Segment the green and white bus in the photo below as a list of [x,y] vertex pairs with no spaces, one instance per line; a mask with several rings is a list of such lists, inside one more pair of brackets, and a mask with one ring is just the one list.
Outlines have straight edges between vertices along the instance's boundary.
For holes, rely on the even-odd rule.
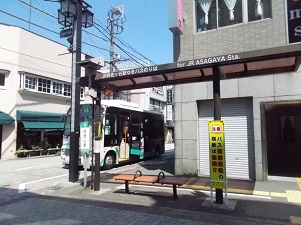
[[[100,142],[94,144],[94,152],[100,151],[100,166],[106,169],[110,169],[119,164],[125,162],[137,161],[149,157],[159,156],[165,152],[164,127],[164,118],[163,114],[155,112],[143,110],[137,104],[119,100],[101,100],[101,122],[100,126],[94,126],[96,131],[100,137]],[[84,161],[84,154],[88,152],[91,156],[92,128],[93,121],[92,117],[93,107],[92,102],[81,102],[80,117],[81,130],[80,133],[80,144],[79,165],[82,166]],[[61,153],[61,160],[64,165],[69,165],[70,135],[70,125],[71,117],[69,108],[65,118],[65,123]],[[90,147],[84,147],[85,144]]]

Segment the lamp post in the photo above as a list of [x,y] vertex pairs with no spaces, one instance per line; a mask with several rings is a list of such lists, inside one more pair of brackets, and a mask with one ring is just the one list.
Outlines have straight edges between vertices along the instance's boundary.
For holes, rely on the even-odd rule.
[[88,10],[91,6],[82,0],[60,0],[60,8],[58,11],[58,23],[64,27],[60,34],[60,38],[67,38],[70,44],[70,51],[72,54],[71,84],[72,91],[71,94],[71,119],[70,142],[69,165],[69,182],[77,182],[79,178],[78,170],[79,162],[79,131],[80,99],[80,85],[76,83],[76,78],[81,76],[81,66],[77,63],[81,61],[82,28],[82,26],[86,28],[93,26],[93,13]]

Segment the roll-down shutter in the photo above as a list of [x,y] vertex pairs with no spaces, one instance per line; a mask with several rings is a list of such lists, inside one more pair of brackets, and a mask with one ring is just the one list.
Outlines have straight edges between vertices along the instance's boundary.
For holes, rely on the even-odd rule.
[[[240,98],[238,99],[222,99],[222,120],[224,120],[225,132],[225,145],[227,178],[254,179],[255,177],[254,131],[253,120],[253,113],[252,98]],[[208,124],[208,120],[213,120],[213,100],[206,100],[199,103],[199,133],[200,161],[200,175],[208,176],[210,175],[209,168],[209,143]]]

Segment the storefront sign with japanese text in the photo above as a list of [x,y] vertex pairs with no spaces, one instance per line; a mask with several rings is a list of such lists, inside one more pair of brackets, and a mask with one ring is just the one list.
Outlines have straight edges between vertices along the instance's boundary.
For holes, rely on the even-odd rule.
[[210,154],[209,152],[210,162],[210,174],[211,186],[212,188],[221,189],[225,189],[226,187],[226,175],[225,154],[225,148],[224,127],[224,122],[222,121],[208,121],[209,125],[209,148]]

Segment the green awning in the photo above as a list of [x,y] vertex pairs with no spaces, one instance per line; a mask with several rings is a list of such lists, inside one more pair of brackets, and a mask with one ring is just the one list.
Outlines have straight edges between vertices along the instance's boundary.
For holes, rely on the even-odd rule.
[[17,110],[17,121],[31,121],[50,122],[61,122],[61,119],[63,115],[64,114],[56,113],[42,112],[30,111]]
[[14,119],[9,115],[1,111],[0,112],[0,125],[10,125],[14,123]]
[[25,130],[63,130],[64,128],[64,123],[62,122],[47,122],[29,121],[23,121],[23,123]]

